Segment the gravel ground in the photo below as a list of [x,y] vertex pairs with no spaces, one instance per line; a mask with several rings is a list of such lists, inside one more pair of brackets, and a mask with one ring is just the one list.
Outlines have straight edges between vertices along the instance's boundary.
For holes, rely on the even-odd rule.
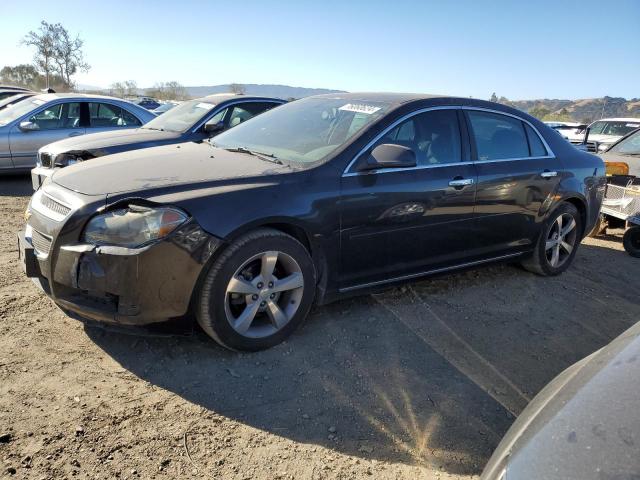
[[529,400],[558,372],[610,341],[640,318],[640,261],[622,251],[620,234],[583,242],[572,269],[558,278],[542,279],[511,265],[498,265],[428,280],[314,309],[308,321],[289,341],[266,352],[236,355],[219,347],[194,326],[185,322],[134,332],[96,328],[68,318],[18,270],[15,233],[20,227],[30,191],[29,180],[20,177],[0,180],[0,209],[3,221],[0,244],[0,476],[15,478],[223,478],[227,479],[476,478],[505,431]]

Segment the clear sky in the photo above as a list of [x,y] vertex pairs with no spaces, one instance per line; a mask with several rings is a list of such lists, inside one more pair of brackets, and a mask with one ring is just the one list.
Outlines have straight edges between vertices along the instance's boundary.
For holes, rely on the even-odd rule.
[[511,99],[542,98],[584,98],[602,96],[640,97],[640,0],[413,0],[341,0],[206,1],[184,0],[128,1],[112,0],[101,2],[50,0],[30,0],[26,3],[0,0],[0,66],[31,62],[32,50],[19,44],[21,37],[41,21],[60,22],[73,33],[79,33],[86,43],[86,58],[93,68],[75,79],[80,83],[106,87],[114,81],[132,79],[145,88],[159,81],[176,80],[187,86],[231,83],[271,83],[361,91],[393,91],[437,93],[488,98],[494,91]]

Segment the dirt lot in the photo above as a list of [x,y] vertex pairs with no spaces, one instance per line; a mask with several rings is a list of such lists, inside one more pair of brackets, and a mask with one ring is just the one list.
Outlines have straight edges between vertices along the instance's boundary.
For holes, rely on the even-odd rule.
[[619,235],[584,242],[570,271],[558,278],[543,279],[506,264],[429,280],[315,309],[306,325],[285,344],[258,354],[236,354],[223,350],[190,324],[140,331],[138,335],[86,326],[63,315],[18,269],[14,234],[21,226],[30,188],[27,178],[0,179],[0,397],[0,476],[19,478],[227,478],[231,479],[448,478],[477,477],[498,441],[527,402],[558,372],[608,342],[640,318],[640,261],[623,252]]

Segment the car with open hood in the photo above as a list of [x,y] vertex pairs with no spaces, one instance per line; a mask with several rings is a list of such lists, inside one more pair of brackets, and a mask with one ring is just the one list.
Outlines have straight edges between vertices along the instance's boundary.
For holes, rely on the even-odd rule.
[[70,138],[49,144],[41,148],[38,153],[37,165],[31,172],[34,191],[40,187],[45,178],[49,176],[57,169],[76,163],[116,153],[155,146],[174,144],[191,141],[201,141],[239,124],[260,113],[285,103],[282,99],[229,94],[218,94],[183,102],[140,127],[123,131],[111,131],[87,135],[81,138]]
[[570,267],[582,239],[596,223],[606,182],[603,161],[597,156],[578,150],[537,119],[511,107],[475,99],[411,94],[349,94],[312,96],[269,110],[209,140],[132,150],[57,170],[33,196],[26,212],[27,226],[18,238],[24,272],[39,283],[57,305],[74,316],[95,321],[125,324],[152,323],[192,314],[211,337],[232,350],[259,350],[282,342],[302,323],[314,301],[318,304],[408,280],[497,261],[516,261],[540,276],[558,275]]

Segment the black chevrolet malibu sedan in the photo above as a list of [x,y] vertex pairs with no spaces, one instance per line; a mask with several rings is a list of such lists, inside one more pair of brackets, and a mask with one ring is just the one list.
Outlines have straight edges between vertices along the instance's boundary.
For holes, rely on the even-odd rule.
[[156,147],[124,153],[58,170],[34,195],[26,212],[27,225],[19,240],[25,272],[36,279],[61,308],[83,318],[112,323],[145,324],[193,313],[204,330],[224,346],[245,351],[271,347],[286,338],[305,318],[313,302],[322,303],[350,294],[415,278],[496,261],[517,261],[539,275],[558,275],[570,266],[582,238],[591,230],[599,214],[605,183],[604,165],[600,158],[576,149],[541,122],[520,111],[501,105],[473,99],[401,94],[342,94],[306,98],[274,109],[205,142]]

